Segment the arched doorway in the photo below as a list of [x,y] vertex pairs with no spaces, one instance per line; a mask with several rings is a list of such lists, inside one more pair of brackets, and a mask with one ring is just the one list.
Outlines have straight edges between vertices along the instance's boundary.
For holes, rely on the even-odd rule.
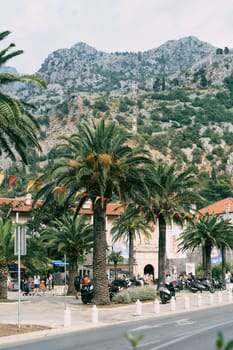
[[154,268],[151,264],[147,264],[144,268],[144,275],[148,275],[147,274],[155,276],[154,275]]

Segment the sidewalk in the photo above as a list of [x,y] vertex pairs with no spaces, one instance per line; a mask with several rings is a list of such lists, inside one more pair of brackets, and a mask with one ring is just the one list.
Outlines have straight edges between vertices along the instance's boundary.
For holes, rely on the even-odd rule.
[[[176,313],[184,313],[187,311],[197,311],[200,309],[219,306],[232,303],[232,292],[226,291],[222,292],[218,291],[213,294],[206,292],[193,294],[187,291],[180,291],[173,302],[161,305],[159,301],[155,302],[136,303],[128,305],[117,305],[115,304],[107,306],[93,307],[93,305],[83,305],[80,299],[76,300],[75,297],[53,295],[53,292],[47,292],[45,296],[22,296],[20,302],[20,324],[34,324],[52,327],[53,329],[44,331],[21,334],[14,336],[0,338],[1,344],[9,343],[26,339],[30,339],[52,335],[87,329],[94,327],[98,327],[142,319],[155,318]],[[0,313],[0,319],[2,323],[18,324],[18,301],[11,303],[1,304]],[[14,292],[9,294],[9,298],[17,300],[18,294]]]

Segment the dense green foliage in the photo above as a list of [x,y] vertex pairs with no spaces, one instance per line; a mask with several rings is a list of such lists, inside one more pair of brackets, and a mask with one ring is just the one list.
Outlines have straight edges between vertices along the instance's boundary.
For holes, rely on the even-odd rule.
[[155,300],[156,296],[157,296],[157,292],[154,286],[146,286],[142,287],[134,287],[127,289],[125,289],[116,294],[113,298],[114,303],[126,304],[130,303],[135,302],[138,300],[142,301]]

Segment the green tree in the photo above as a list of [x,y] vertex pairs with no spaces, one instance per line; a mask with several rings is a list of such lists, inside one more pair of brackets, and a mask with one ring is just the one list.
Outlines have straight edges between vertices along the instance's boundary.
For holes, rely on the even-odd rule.
[[128,269],[130,278],[133,278],[133,264],[134,258],[133,260],[134,248],[134,242],[137,235],[141,240],[141,236],[145,236],[147,239],[151,238],[151,226],[143,215],[130,215],[130,211],[126,209],[126,211],[120,216],[115,219],[112,226],[111,232],[113,236],[113,241],[115,242],[121,240],[128,242],[129,252]]
[[[29,105],[18,99],[4,93],[2,88],[8,84],[17,82],[20,83],[31,83],[41,88],[45,88],[46,85],[43,79],[39,76],[25,75],[20,76],[8,73],[4,73],[4,69],[0,74],[0,132],[0,155],[6,153],[11,159],[16,160],[16,154],[19,154],[25,164],[27,161],[27,145],[33,146],[40,150],[41,150],[36,133],[39,128],[37,121],[28,110]],[[11,51],[15,46],[12,42],[8,47],[0,51],[0,68],[10,59],[23,53],[23,50]],[[0,42],[10,34],[9,30],[0,33]]]
[[83,261],[86,252],[90,251],[93,245],[93,229],[92,225],[86,223],[86,219],[84,215],[74,216],[74,214],[67,213],[59,219],[55,219],[52,223],[43,230],[41,236],[41,241],[51,248],[55,249],[59,252],[66,256],[69,264],[69,274],[68,289],[68,293],[75,294],[74,281],[75,275],[77,274],[79,262]]
[[221,48],[217,48],[216,50],[216,54],[219,55],[219,54],[223,54],[223,49]]
[[228,248],[233,249],[233,226],[227,221],[225,221],[218,216],[207,213],[200,217],[201,218],[196,217],[188,223],[187,227],[182,233],[179,238],[180,242],[179,244],[180,250],[185,251],[189,250],[194,251],[198,247],[202,246],[202,260],[204,277],[209,279],[212,275],[211,256],[212,247],[213,249],[215,247],[221,249],[222,255],[222,276],[224,281],[225,279],[226,266],[225,253],[225,249]]
[[111,261],[114,265],[114,270],[115,280],[117,276],[117,267],[119,263],[123,263],[124,259],[122,255],[121,256],[121,251],[117,252],[116,251],[112,251],[108,257],[108,261],[111,263]]
[[158,286],[165,283],[166,253],[166,231],[167,225],[173,221],[181,225],[183,225],[185,214],[189,212],[191,205],[195,204],[202,199],[194,189],[197,187],[198,182],[194,174],[190,173],[188,169],[184,171],[178,172],[174,164],[169,165],[160,163],[154,168],[154,175],[155,179],[160,186],[160,192],[155,194],[152,198],[153,215],[155,216],[155,220],[158,220],[159,230],[159,242],[158,265]]
[[4,221],[1,217],[0,220],[0,299],[7,299],[7,285],[8,269],[8,265],[12,263],[15,259],[14,252],[13,231],[13,226],[12,221],[8,219]]
[[[220,200],[224,198],[231,197],[233,196],[232,186],[230,177],[226,175],[219,175],[205,180],[204,187],[202,182],[200,182],[201,186],[200,190],[201,190],[203,197],[211,203]],[[213,171],[214,175],[215,171]]]
[[[93,256],[94,304],[109,304],[108,283],[106,272],[106,211],[107,201],[111,199],[115,196],[123,201],[127,198],[134,201],[139,200],[148,196],[149,190],[152,186],[151,172],[149,168],[153,163],[149,152],[139,147],[129,145],[133,135],[126,132],[126,130],[118,126],[114,122],[106,123],[102,119],[99,124],[91,126],[86,123],[79,124],[79,133],[63,139],[65,141],[57,147],[64,150],[64,156],[48,173],[48,178],[54,179],[56,185],[65,187],[70,189],[68,198],[80,199],[77,211],[78,212],[83,204],[88,199],[92,200],[94,241]],[[43,194],[47,196],[52,190],[48,188],[47,191],[43,190],[38,194],[38,197]]]

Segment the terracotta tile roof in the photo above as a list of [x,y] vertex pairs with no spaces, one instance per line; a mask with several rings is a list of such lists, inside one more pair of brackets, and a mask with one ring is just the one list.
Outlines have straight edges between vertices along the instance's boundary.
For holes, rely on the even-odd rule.
[[[123,213],[124,209],[123,205],[122,205],[115,203],[111,203],[107,204],[107,215],[110,216],[118,216]],[[93,215],[91,214],[93,213],[91,208],[82,208],[80,211],[81,214]]]
[[201,209],[200,212],[202,214],[206,213],[215,214],[225,214],[226,212],[227,207],[228,207],[229,214],[231,212],[233,212],[233,198],[230,197],[216,202],[206,207]]
[[[0,196],[0,205],[5,204],[12,204],[13,208],[12,209],[13,212],[28,212],[32,209],[32,205],[26,205],[25,200],[25,198],[1,198]],[[107,215],[110,216],[117,216],[121,214],[124,210],[123,206],[119,204],[115,203],[111,203],[107,204]],[[90,207],[88,208],[81,208],[80,213],[88,215],[92,215],[92,211]],[[41,205],[42,201],[38,201],[37,205]],[[33,204],[33,199],[32,202]]]
[[[12,204],[13,208],[12,209],[13,212],[28,212],[32,209],[32,205],[30,205],[26,204],[25,199],[26,198],[1,198],[0,196],[0,205],[5,204]],[[43,202],[39,200],[37,205],[39,205]]]

